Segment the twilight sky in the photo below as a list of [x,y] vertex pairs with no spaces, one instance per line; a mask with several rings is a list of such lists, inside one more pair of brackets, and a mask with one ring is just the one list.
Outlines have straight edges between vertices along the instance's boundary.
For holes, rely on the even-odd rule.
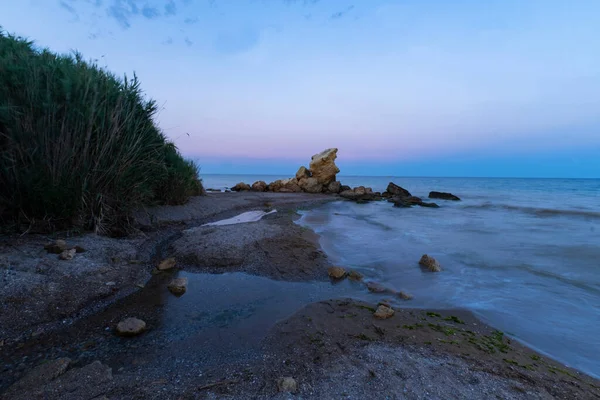
[[307,164],[311,155],[327,147],[339,147],[338,162],[343,174],[380,175],[469,176],[600,177],[600,0],[111,0],[0,0],[0,22],[5,30],[33,39],[37,44],[62,53],[75,49],[118,74],[137,72],[148,95],[164,105],[157,122],[187,157],[197,159],[204,173],[262,173],[293,174],[299,164]]

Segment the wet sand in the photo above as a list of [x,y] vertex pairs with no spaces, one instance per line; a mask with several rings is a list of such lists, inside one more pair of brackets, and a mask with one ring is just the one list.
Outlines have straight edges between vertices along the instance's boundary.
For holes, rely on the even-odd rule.
[[[458,398],[573,399],[600,398],[599,382],[533,352],[475,319],[470,313],[453,310],[423,310],[404,308],[411,303],[394,297],[390,301],[396,315],[383,321],[372,317],[378,302],[390,298],[389,294],[370,294],[362,283],[347,280],[333,284],[327,277],[328,260],[318,246],[318,236],[294,224],[297,207],[311,207],[333,199],[329,196],[258,193],[225,193],[196,198],[186,206],[157,208],[140,214],[141,238],[103,239],[102,246],[93,247],[94,237],[73,238],[92,248],[80,256],[89,270],[105,261],[112,242],[131,247],[129,257],[146,258],[137,263],[116,264],[114,273],[127,276],[111,286],[110,295],[99,299],[93,289],[85,302],[67,302],[66,315],[75,307],[78,318],[52,322],[52,316],[31,317],[17,329],[4,328],[17,315],[3,310],[0,319],[6,339],[0,350],[1,360],[0,392],[7,398],[167,398],[289,398],[278,391],[277,380],[288,375],[298,382],[298,398]],[[204,223],[232,217],[244,210],[278,210],[259,221],[241,225],[200,227]],[[131,315],[145,320],[149,330],[136,338],[116,337],[114,330],[120,320]],[[71,287],[94,288],[102,281],[95,273],[71,273]],[[177,298],[165,287],[174,276],[186,276],[189,281],[187,293]],[[45,239],[40,237],[6,245],[9,256],[37,246]],[[178,259],[178,270],[151,274],[154,266],[167,255]],[[21,305],[35,311],[34,303],[24,295]],[[68,357],[68,366],[52,361]],[[56,299],[68,291],[66,286],[57,292]],[[63,279],[63,275],[47,274],[50,279]],[[77,256],[69,267],[77,272]],[[54,270],[64,268],[64,262],[56,264]],[[45,253],[34,255],[45,260]]]

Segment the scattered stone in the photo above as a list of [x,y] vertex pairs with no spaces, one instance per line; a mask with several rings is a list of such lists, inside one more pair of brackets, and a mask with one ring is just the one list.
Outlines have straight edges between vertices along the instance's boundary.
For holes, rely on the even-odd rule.
[[412,197],[411,193],[407,190],[399,186],[392,182],[390,182],[386,190],[389,193],[393,196],[408,197]]
[[425,254],[421,258],[419,262],[420,265],[427,268],[429,271],[434,272],[439,272],[441,271],[441,267],[439,263],[436,259]]
[[306,168],[307,167],[301,166],[298,170],[295,176],[297,180],[301,180],[302,178],[306,178],[310,177],[310,171]]
[[353,270],[348,273],[348,279],[355,281],[362,281],[364,277],[363,276],[362,274],[357,271],[356,271]]
[[168,258],[162,261],[161,261],[157,268],[161,271],[168,270],[169,270],[175,267],[176,263],[176,262],[175,258]]
[[86,252],[86,249],[78,245],[77,245],[72,248],[76,250],[76,253],[82,253]]
[[370,292],[377,293],[384,293],[389,291],[387,288],[380,284],[375,282],[367,282],[366,284],[367,288]]
[[439,199],[455,201],[459,201],[462,200],[458,197],[450,193],[445,192],[441,192],[434,191],[430,192],[428,197],[434,199]]
[[263,192],[267,190],[267,186],[266,182],[262,181],[256,181],[256,182],[252,184],[252,190],[254,191]]
[[66,241],[62,240],[59,239],[45,245],[44,248],[48,253],[56,254],[60,254],[64,251],[67,250],[67,245]]
[[59,259],[62,260],[72,260],[74,257],[76,253],[76,249],[71,249],[69,250],[65,250],[59,254]]
[[403,291],[400,291],[398,294],[399,297],[404,300],[409,300],[413,299],[413,296],[410,294]]
[[247,191],[251,190],[251,186],[246,183],[242,182],[240,182],[230,189],[233,191]]
[[329,268],[328,269],[328,274],[330,278],[337,279],[341,279],[345,277],[347,273],[345,269],[341,267],[334,266]]
[[337,181],[332,181],[327,187],[327,192],[336,194],[340,192],[342,187],[341,182]]
[[281,392],[296,393],[298,389],[298,385],[296,381],[296,380],[291,377],[284,377],[279,379],[277,384],[278,386],[278,390]]
[[188,281],[189,280],[185,277],[174,278],[168,285],[168,288],[171,292],[172,293],[176,295],[182,295],[186,292]]
[[135,318],[127,318],[127,319],[120,321],[117,325],[116,329],[118,334],[122,336],[135,336],[140,334],[146,330],[146,323],[142,320]]
[[390,307],[383,304],[379,305],[374,314],[374,317],[380,319],[386,319],[390,318],[394,315],[395,311]]
[[336,174],[340,172],[339,168],[335,165],[335,160],[337,157],[338,148],[332,148],[322,151],[322,152],[312,156],[309,166],[312,177],[316,179],[318,183],[325,186],[336,180]]

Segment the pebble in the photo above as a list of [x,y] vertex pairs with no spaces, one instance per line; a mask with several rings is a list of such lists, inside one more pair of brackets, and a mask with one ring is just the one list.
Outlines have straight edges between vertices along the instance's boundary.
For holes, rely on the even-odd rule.
[[128,318],[118,323],[116,329],[118,334],[122,336],[134,336],[140,334],[146,330],[146,323],[142,320],[135,318]]
[[293,393],[297,392],[298,388],[298,385],[295,379],[291,377],[284,377],[279,379],[278,384],[278,390],[281,392],[286,392]]

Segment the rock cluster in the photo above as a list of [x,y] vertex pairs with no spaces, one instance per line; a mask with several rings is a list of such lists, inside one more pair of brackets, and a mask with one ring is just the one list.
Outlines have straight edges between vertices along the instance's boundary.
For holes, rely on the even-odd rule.
[[86,250],[80,246],[69,247],[65,240],[58,239],[45,245],[44,248],[48,253],[54,254],[58,254],[58,258],[61,260],[72,260],[75,256],[76,253],[82,253]]
[[341,183],[336,180],[336,176],[340,171],[335,162],[338,150],[337,148],[329,148],[311,157],[309,168],[301,165],[294,177],[281,180],[277,180],[268,184],[263,181],[259,181],[255,182],[251,185],[241,182],[230,189],[233,191],[245,191],[293,193],[295,192],[318,193],[331,193],[336,194],[340,192],[342,187]]

